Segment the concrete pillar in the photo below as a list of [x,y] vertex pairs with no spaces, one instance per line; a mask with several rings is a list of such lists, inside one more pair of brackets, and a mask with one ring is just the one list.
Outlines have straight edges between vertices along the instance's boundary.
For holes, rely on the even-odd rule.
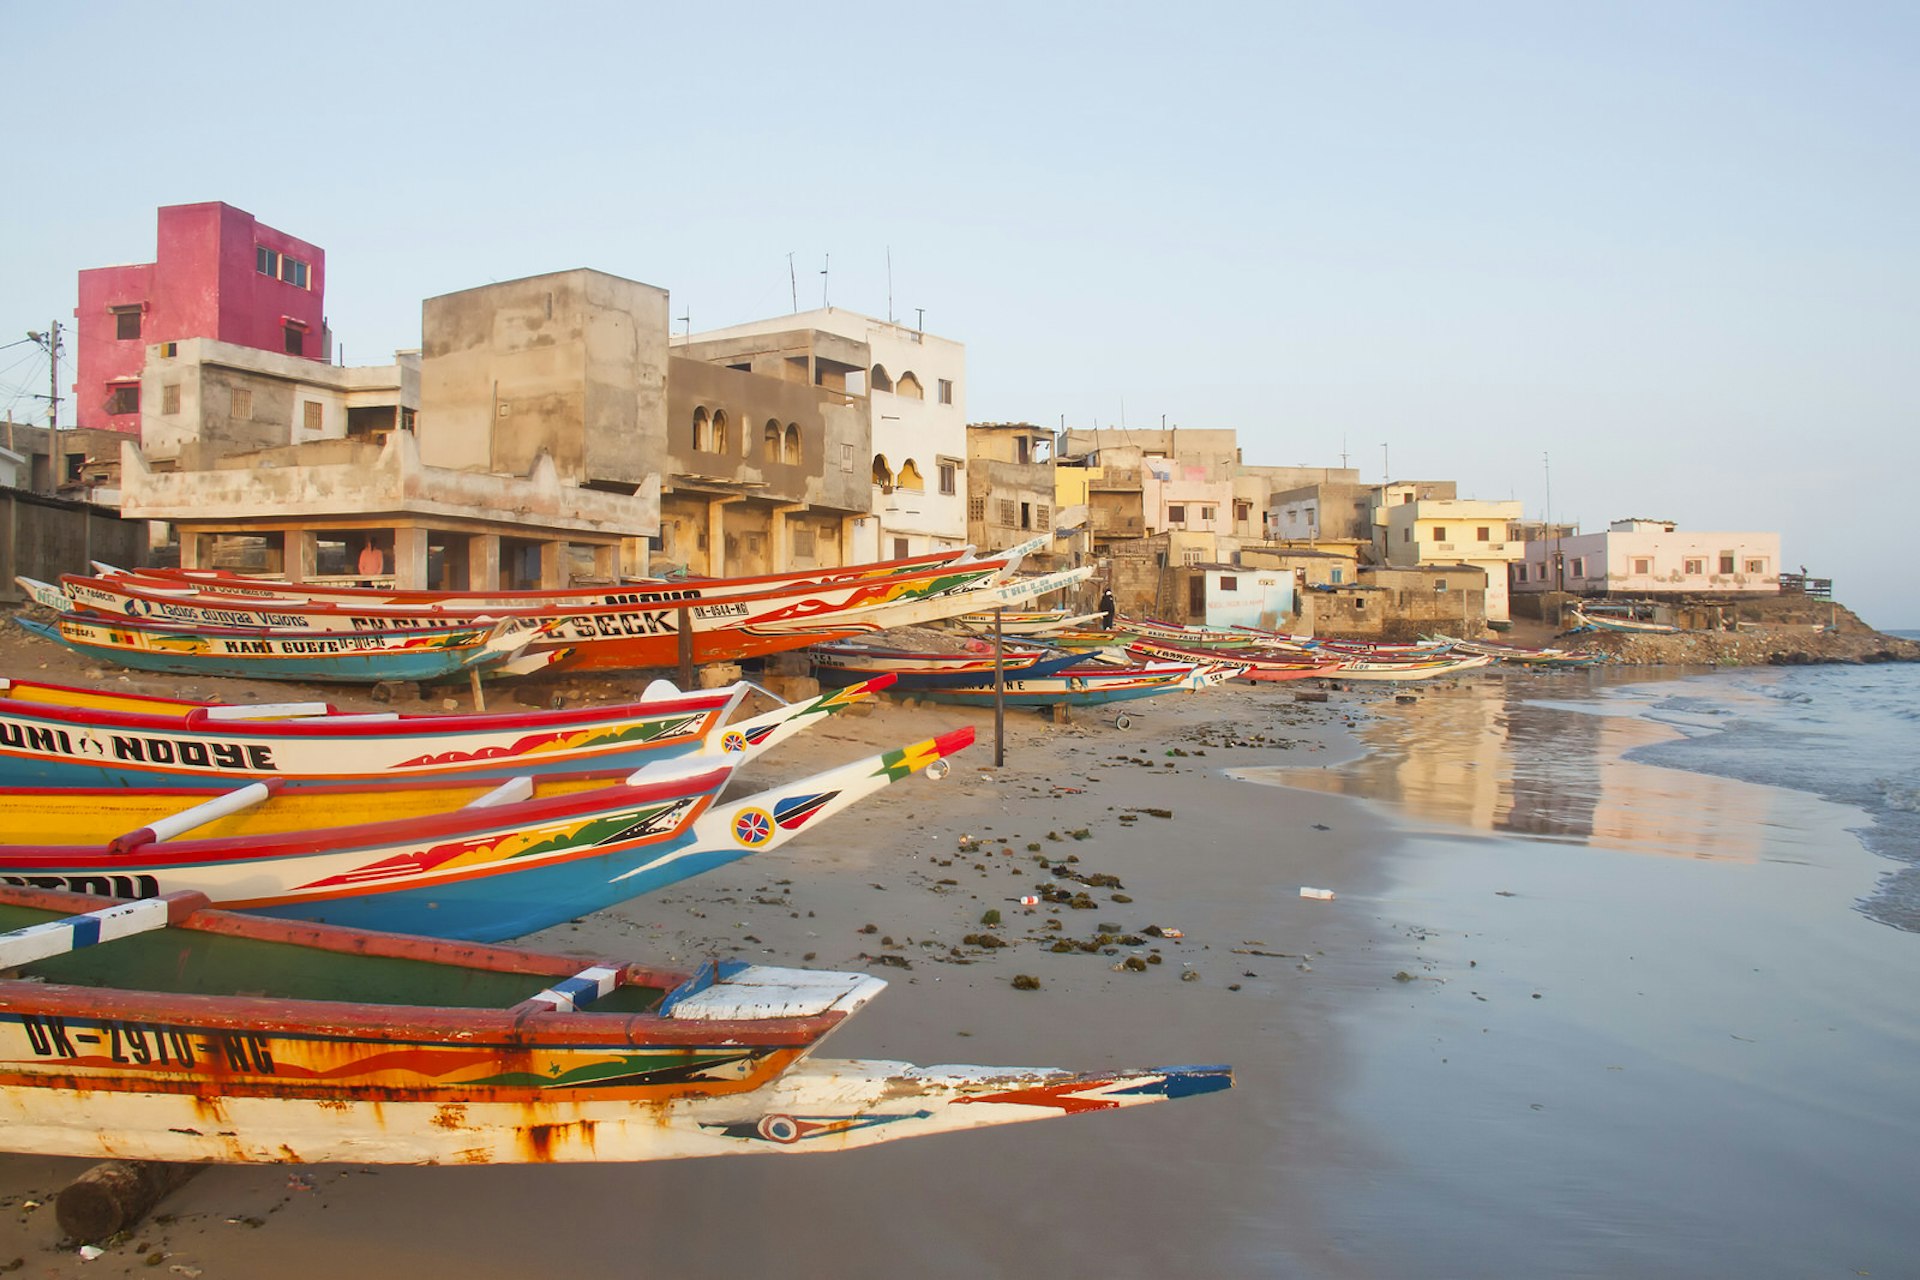
[[769,560],[769,569],[773,574],[787,571],[790,566],[790,538],[787,526],[787,515],[791,512],[806,510],[806,504],[787,504],[774,507],[771,512],[770,535],[772,542]]
[[594,573],[596,577],[609,580],[616,579],[619,575],[620,548],[615,544],[597,545],[593,548],[593,557]]
[[393,536],[392,570],[397,588],[404,590],[423,590],[427,588],[428,539],[426,529],[410,526],[394,529]]
[[317,538],[312,532],[301,529],[289,529],[284,532],[282,552],[282,571],[289,583],[304,583],[317,574]]
[[540,543],[540,588],[547,590],[563,588],[568,585],[567,544],[563,541],[548,540]]
[[645,577],[650,575],[650,539],[643,537],[622,538],[619,549],[619,574],[629,577]]
[[866,516],[850,516],[841,518],[841,561],[842,565],[868,562],[882,558],[877,555],[866,554],[862,535],[870,529],[877,529],[877,523],[868,525],[875,518]]
[[725,548],[725,508],[743,500],[740,496],[712,499],[707,504],[708,545],[707,572],[712,577],[725,577],[728,571]]
[[471,535],[467,540],[467,582],[469,591],[492,592],[500,590],[500,538],[493,534]]
[[213,541],[210,535],[183,532],[180,538],[180,563],[182,568],[189,569],[209,568]]

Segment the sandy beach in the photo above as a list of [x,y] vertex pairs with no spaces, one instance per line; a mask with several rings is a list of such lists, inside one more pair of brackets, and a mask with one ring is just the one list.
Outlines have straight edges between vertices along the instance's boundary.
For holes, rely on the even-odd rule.
[[[1485,747],[1494,718],[1599,761],[1623,749],[1524,706],[1647,673],[1485,676],[1397,695],[1379,687],[1297,702],[1292,686],[1237,686],[1133,704],[1128,729],[1088,710],[1064,725],[1010,711],[1004,768],[994,769],[991,715],[894,703],[835,719],[759,761],[740,788],[975,722],[982,736],[944,780],[911,779],[790,846],[526,940],[569,952],[690,963],[714,955],[876,972],[892,985],[833,1039],[833,1055],[1089,1068],[1226,1061],[1237,1069],[1236,1090],[1187,1102],[911,1142],[845,1155],[588,1167],[211,1169],[171,1196],[156,1217],[88,1263],[59,1240],[49,1199],[84,1162],[0,1155],[0,1262],[28,1275],[326,1276],[431,1267],[477,1277],[541,1274],[721,1276],[751,1268],[830,1276],[1340,1276],[1693,1273],[1754,1252],[1715,1235],[1755,1213],[1721,1204],[1744,1189],[1784,1196],[1752,1167],[1724,1170],[1711,1144],[1765,1117],[1745,1110],[1695,1134],[1644,1131],[1686,1121],[1669,1094],[1738,1072],[1690,1044],[1772,1032],[1759,998],[1700,976],[1749,957],[1750,928],[1809,937],[1852,928],[1843,894],[1816,929],[1797,893],[1770,891],[1744,924],[1674,919],[1656,905],[1727,894],[1726,868],[1803,865],[1871,886],[1874,860],[1847,833],[1848,812],[1770,790],[1789,851],[1764,833],[1720,860],[1683,844],[1677,857],[1615,857],[1593,830],[1713,832],[1750,797],[1647,766],[1583,801],[1564,786],[1461,781],[1507,768]],[[1676,1224],[1642,1192],[1568,1209],[1590,1187],[1580,1169],[1594,1156],[1610,1177],[1647,1177],[1654,1202],[1717,1174],[1727,1182]],[[1813,1255],[1848,1275],[1920,1241],[1887,1238],[1871,1208],[1841,1218],[1855,1253],[1821,1238]],[[1847,964],[1910,966],[1911,936],[1882,928],[1845,953]],[[1642,1035],[1621,1031],[1604,1007],[1675,983]],[[1086,894],[1093,907],[1017,904],[1045,884]],[[1904,995],[1867,1020],[1905,1049]],[[1703,1004],[1753,1012],[1755,1021],[1700,1029]],[[1001,949],[967,944],[988,909],[1001,912]],[[1142,938],[1085,951],[1054,948],[1106,932]],[[1588,814],[1586,836],[1550,828],[1566,807]],[[40,654],[7,642],[13,670],[31,677]],[[1904,1083],[1869,1103],[1904,1106]]]

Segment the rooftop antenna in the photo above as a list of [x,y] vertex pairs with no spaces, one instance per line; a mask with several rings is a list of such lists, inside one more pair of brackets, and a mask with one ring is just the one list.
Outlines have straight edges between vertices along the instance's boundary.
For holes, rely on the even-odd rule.
[[793,311],[796,315],[798,310],[797,297],[797,279],[794,266],[794,254],[791,250],[787,255],[789,261],[790,289],[792,296]]
[[893,297],[893,283],[891,267],[890,244],[886,249],[888,316],[888,323],[892,324],[894,320]]
[[687,312],[683,313],[683,316],[678,318],[686,327],[683,332],[685,336],[690,337],[690,305]]
[[1347,469],[1349,457],[1347,443],[1347,436],[1343,432],[1342,443],[1342,450],[1340,455],[1342,460],[1342,470]]
[[830,268],[830,253],[824,256],[824,264],[820,273],[823,277],[822,284],[823,291],[822,296],[822,308],[828,307],[828,280]]
[[917,319],[916,328],[916,332],[924,332],[924,308],[916,308]]
[[1381,447],[1383,451],[1383,482],[1390,482],[1391,477],[1390,458],[1388,447],[1388,442],[1382,442]]

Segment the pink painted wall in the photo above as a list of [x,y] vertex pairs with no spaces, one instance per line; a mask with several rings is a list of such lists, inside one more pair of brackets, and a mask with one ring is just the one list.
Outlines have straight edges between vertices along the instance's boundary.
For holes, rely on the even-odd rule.
[[[323,357],[325,256],[321,248],[257,222],[250,213],[219,202],[163,207],[158,212],[156,261],[149,263],[80,271],[74,340],[78,381],[74,385],[76,425],[139,433],[139,413],[110,415],[107,404],[114,380],[138,380],[150,344],[201,337],[284,354],[287,320],[305,324],[302,355],[317,360]],[[306,287],[260,273],[256,268],[257,245],[308,264]],[[139,338],[120,340],[114,306],[144,306]]]

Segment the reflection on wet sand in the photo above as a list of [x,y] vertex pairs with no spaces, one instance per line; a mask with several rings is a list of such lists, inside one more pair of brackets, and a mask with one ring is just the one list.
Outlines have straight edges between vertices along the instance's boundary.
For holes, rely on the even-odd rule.
[[1425,690],[1412,702],[1377,700],[1369,705],[1376,718],[1357,727],[1368,753],[1351,763],[1323,768],[1259,768],[1234,771],[1249,780],[1391,803],[1402,814],[1474,829],[1641,853],[1750,862],[1761,854],[1755,831],[1778,797],[1771,789],[1624,760],[1629,750],[1678,737],[1677,729],[1642,718],[1634,701],[1603,698],[1600,684],[1495,677]]

